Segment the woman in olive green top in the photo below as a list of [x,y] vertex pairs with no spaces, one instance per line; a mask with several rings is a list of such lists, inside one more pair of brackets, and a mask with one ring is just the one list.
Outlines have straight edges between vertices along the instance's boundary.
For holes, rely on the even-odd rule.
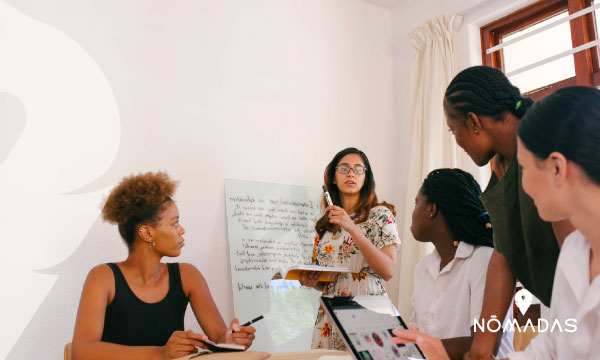
[[[487,321],[494,315],[499,319],[503,319],[514,294],[515,283],[517,279],[532,293],[546,305],[550,305],[553,280],[560,244],[566,235],[573,230],[569,223],[547,223],[540,219],[532,199],[521,189],[521,169],[516,162],[517,138],[517,129],[520,119],[534,102],[521,96],[519,89],[513,86],[502,72],[494,68],[483,66],[475,66],[462,71],[452,81],[445,92],[444,107],[448,127],[455,136],[457,144],[463,148],[479,167],[493,161],[493,173],[488,186],[482,195],[482,200],[489,214],[494,230],[494,249],[488,268],[481,319]],[[499,333],[477,332],[470,350],[466,355],[467,359],[488,359],[492,356]]]

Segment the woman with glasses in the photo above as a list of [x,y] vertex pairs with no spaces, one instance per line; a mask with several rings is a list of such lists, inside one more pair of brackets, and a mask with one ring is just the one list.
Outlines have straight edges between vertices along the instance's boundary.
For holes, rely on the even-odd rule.
[[[395,269],[396,254],[400,241],[397,230],[394,208],[391,204],[379,203],[375,191],[374,176],[367,157],[363,152],[355,148],[348,148],[337,153],[331,162],[327,165],[324,176],[325,185],[330,193],[333,204],[325,208],[323,216],[317,221],[315,228],[317,233],[313,254],[313,263],[322,266],[348,267],[351,273],[339,275],[333,283],[318,283],[318,273],[304,273],[299,281],[305,286],[310,286],[321,291],[326,295],[344,296],[361,295],[378,295],[387,294],[382,281],[391,279]],[[333,328],[333,324],[321,308],[318,313],[312,341],[312,348],[345,350],[342,338]],[[327,204],[323,198],[323,208]]]

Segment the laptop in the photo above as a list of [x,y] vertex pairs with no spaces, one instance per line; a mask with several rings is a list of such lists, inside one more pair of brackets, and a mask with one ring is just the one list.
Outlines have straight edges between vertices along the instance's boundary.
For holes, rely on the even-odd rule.
[[391,341],[393,329],[403,329],[407,328],[399,313],[387,296],[369,296],[339,297],[321,296],[321,303],[325,311],[329,316],[343,338],[348,352],[357,360],[401,360],[426,359],[417,345],[413,343],[398,345]]

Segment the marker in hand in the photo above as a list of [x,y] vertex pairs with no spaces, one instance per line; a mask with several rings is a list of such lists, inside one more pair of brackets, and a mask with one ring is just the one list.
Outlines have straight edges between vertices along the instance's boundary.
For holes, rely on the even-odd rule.
[[324,186],[322,186],[324,193],[325,198],[328,205],[329,206],[333,205],[333,203],[331,199],[330,195],[326,187]]

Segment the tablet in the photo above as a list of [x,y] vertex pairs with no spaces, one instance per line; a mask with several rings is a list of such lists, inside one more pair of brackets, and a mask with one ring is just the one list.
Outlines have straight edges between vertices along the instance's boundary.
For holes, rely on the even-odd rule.
[[426,359],[416,344],[412,343],[401,345],[394,344],[391,340],[393,329],[403,329],[407,328],[398,312],[386,296],[331,297],[327,296],[321,296],[321,303],[325,311],[329,316],[344,340],[347,350],[357,360],[395,360]]

